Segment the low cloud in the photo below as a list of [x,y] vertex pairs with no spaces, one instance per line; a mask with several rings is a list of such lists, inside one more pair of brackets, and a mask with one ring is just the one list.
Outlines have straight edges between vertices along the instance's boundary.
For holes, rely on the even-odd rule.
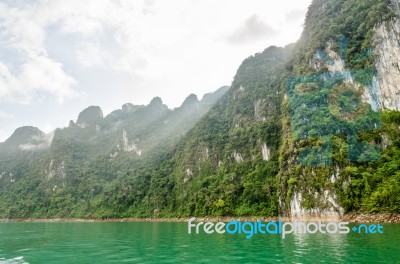
[[247,43],[253,41],[257,41],[274,37],[278,35],[278,31],[271,26],[262,21],[257,15],[253,15],[247,19],[243,25],[227,38],[229,42],[236,44]]
[[19,145],[19,149],[25,151],[38,151],[49,148],[53,140],[54,136],[54,132],[50,132],[52,133],[45,134],[42,136],[36,136],[32,137],[32,142],[25,144],[23,144]]

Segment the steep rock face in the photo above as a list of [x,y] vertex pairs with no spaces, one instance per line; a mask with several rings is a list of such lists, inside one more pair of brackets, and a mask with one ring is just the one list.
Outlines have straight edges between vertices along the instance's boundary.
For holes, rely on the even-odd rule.
[[373,44],[375,57],[375,65],[378,75],[379,86],[381,105],[383,109],[400,110],[400,23],[399,19],[392,19],[381,24],[375,28],[374,33]]
[[320,208],[318,207],[309,209],[305,209],[302,205],[302,194],[296,192],[294,193],[290,202],[290,209],[291,215],[290,213],[291,218],[296,220],[307,221],[311,219],[327,220],[328,221],[333,219],[337,219],[343,216],[344,209],[340,207],[337,202],[337,198],[336,195],[332,195],[329,191],[325,190],[322,194],[316,193],[314,194],[315,198],[322,202],[323,204],[328,205],[326,208]]
[[[398,109],[399,70],[398,65],[399,56],[398,49],[399,30],[390,8],[390,0],[364,1],[353,0],[343,1],[336,1],[314,0],[309,8],[302,37],[297,44],[297,52],[293,55],[291,76],[312,80],[316,80],[320,75],[324,81],[334,76],[339,79],[343,79],[344,86],[354,88],[363,103],[369,103],[375,113],[379,108],[390,109]],[[353,193],[363,189],[357,186],[361,180],[357,173],[358,165],[362,169],[365,164],[360,165],[349,160],[347,134],[339,130],[331,135],[332,139],[328,142],[334,147],[321,155],[320,151],[318,158],[326,157],[327,152],[332,163],[328,166],[305,166],[299,163],[299,156],[306,150],[317,149],[323,140],[318,131],[312,136],[307,135],[303,138],[294,135],[296,123],[292,119],[293,113],[289,107],[293,96],[289,98],[284,96],[283,108],[288,110],[287,119],[283,119],[283,143],[281,149],[281,171],[278,177],[278,189],[280,212],[281,216],[287,216],[297,219],[321,218],[330,219],[339,219],[345,211],[358,210],[363,207],[360,200],[365,203],[366,199],[355,198]],[[316,116],[320,105],[310,106],[302,105]],[[316,91],[312,91],[313,85],[309,85],[311,93],[321,91],[326,87],[316,85]],[[329,124],[332,120],[320,119],[318,124]],[[380,145],[380,141],[374,142],[373,137],[364,136],[370,142]],[[308,127],[306,133],[313,131]],[[369,53],[371,46],[374,53]],[[354,200],[359,203],[354,206]],[[332,107],[330,111],[336,109]]]
[[136,139],[132,141],[129,140],[127,133],[124,129],[123,131],[122,140],[122,145],[123,151],[128,152],[133,152],[137,154],[139,156],[141,156],[142,152],[143,151],[139,149],[138,145],[139,139]]
[[278,158],[281,96],[280,89],[283,80],[281,74],[284,70],[284,66],[292,51],[292,46],[281,48],[272,46],[246,59],[239,68],[230,89],[224,97],[205,115],[179,144],[173,159],[176,165],[170,180],[175,186],[176,204],[174,210],[183,215],[196,215],[231,214],[236,215],[253,214],[276,215],[277,204],[274,185],[274,179],[278,165]]
[[[339,168],[325,167],[300,166],[298,162],[298,156],[301,148],[306,147],[307,143],[298,138],[292,142],[294,128],[291,120],[283,126],[284,139],[283,148],[288,153],[282,165],[287,167],[279,178],[289,185],[287,189],[278,194],[280,198],[279,203],[282,216],[289,217],[293,220],[305,221],[314,219],[333,220],[337,220],[343,215],[344,211],[340,204],[333,185],[332,177],[340,177]],[[310,70],[315,74],[329,78],[333,76],[332,78],[343,78],[344,83],[357,89],[363,89],[365,94],[363,100],[370,102],[369,87],[363,87],[357,83],[341,54],[334,49],[335,46],[341,46],[339,42],[331,39],[325,43],[324,47],[315,51],[314,55],[307,63]],[[284,99],[284,107],[289,104],[289,100],[286,96]],[[311,110],[316,113],[315,109]],[[291,117],[291,113],[287,114]],[[285,186],[281,183],[280,186]]]
[[[346,64],[345,59],[337,52],[332,49],[336,45],[340,45],[342,50],[347,48],[345,43],[337,43],[333,40],[329,40],[326,44],[324,51],[318,50],[314,57],[309,64],[312,69],[316,71],[320,71],[325,69],[333,75],[339,76],[343,78],[345,83],[354,88],[358,91],[362,91],[361,101],[370,104],[373,110],[377,111],[381,108],[382,104],[382,100],[379,100],[379,86],[376,74],[373,74],[371,82],[367,84],[363,84],[357,81],[354,75],[353,69],[349,68]],[[363,69],[363,71],[368,72],[375,72],[371,69]],[[365,59],[369,56],[366,56],[362,59]]]
[[148,106],[148,108],[160,110],[163,110],[168,108],[167,106],[163,104],[162,99],[160,97],[156,97],[154,98],[153,98]]

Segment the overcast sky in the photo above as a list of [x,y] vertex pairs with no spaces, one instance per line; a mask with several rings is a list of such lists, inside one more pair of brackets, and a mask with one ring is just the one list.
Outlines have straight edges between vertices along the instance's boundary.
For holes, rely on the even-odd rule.
[[311,0],[105,0],[0,0],[0,141],[4,141],[18,127],[25,125],[34,125],[46,132],[67,125],[69,120],[75,120],[80,111],[90,105],[99,105],[105,114],[120,108],[125,103],[146,104],[157,95],[171,108],[179,106],[189,94],[194,93],[201,98],[204,93],[213,91],[224,85],[230,85],[238,67],[245,58],[272,45],[282,46],[297,40],[301,33],[305,14]]

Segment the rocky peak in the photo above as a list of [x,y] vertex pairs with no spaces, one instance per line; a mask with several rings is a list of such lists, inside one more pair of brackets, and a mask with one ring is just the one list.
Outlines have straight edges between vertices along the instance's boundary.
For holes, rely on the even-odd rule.
[[162,106],[163,104],[162,99],[159,97],[154,97],[151,101],[149,105],[150,106]]
[[82,127],[93,126],[97,125],[102,121],[103,117],[103,113],[100,107],[98,106],[90,106],[82,111],[78,116],[77,125]]
[[146,108],[152,110],[158,110],[156,111],[168,109],[168,107],[167,106],[163,104],[162,99],[159,97],[155,97],[155,99],[154,97]]
[[190,94],[184,101],[181,106],[183,108],[194,106],[197,106],[199,102],[197,95],[193,94]]
[[135,105],[134,105],[131,103],[127,103],[123,105],[122,106],[122,111],[125,112],[132,112],[138,109],[141,106]]
[[45,133],[36,127],[28,126],[22,126],[24,127],[17,128],[11,136],[11,137],[4,142],[7,144],[20,144],[29,143],[33,141],[38,141],[39,139],[44,137]]

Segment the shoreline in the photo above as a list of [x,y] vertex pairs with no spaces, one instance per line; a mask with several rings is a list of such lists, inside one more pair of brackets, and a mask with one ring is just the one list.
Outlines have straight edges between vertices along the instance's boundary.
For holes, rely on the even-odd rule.
[[[196,217],[195,222],[229,222],[235,220],[253,222],[260,220],[264,222],[275,222],[280,220],[288,222],[301,221],[305,222],[314,221],[321,221],[326,222],[330,221],[337,222],[364,223],[400,223],[400,214],[388,213],[380,214],[376,214],[350,213],[352,214],[347,214],[340,218],[331,218],[333,219],[316,217],[302,218],[276,217],[233,217],[229,216],[219,217],[212,216],[208,217]],[[106,223],[129,222],[148,222],[159,223],[166,222],[177,223],[188,222],[191,217],[185,217],[181,218],[113,218],[105,219],[83,218],[27,218],[5,219],[0,219],[0,223],[22,222],[41,223]]]
[[343,221],[354,223],[400,223],[400,214],[396,213],[391,213],[373,214],[355,213],[351,213],[343,216],[340,220]]

